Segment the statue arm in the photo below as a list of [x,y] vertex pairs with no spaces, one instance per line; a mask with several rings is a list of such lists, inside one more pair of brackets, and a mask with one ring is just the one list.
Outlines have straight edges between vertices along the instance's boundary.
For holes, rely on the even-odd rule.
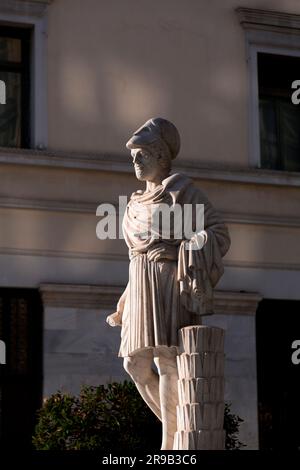
[[129,282],[128,282],[126,287],[119,300],[117,304],[117,312],[123,313],[125,303],[129,288]]
[[109,325],[113,327],[116,326],[121,326],[122,324],[122,317],[125,303],[129,287],[129,282],[128,282],[126,287],[117,304],[116,312],[107,316],[106,321]]

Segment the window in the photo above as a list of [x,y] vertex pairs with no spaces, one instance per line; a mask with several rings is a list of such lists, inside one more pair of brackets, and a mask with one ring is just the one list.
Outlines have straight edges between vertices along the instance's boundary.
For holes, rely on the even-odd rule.
[[[300,79],[300,15],[272,10],[254,9],[239,7],[236,11],[240,24],[243,28],[246,46],[245,53],[248,68],[249,100],[248,104],[249,116],[248,122],[249,162],[250,166],[275,170],[300,172],[300,105],[296,105],[291,102],[291,97],[294,90],[291,87],[292,82]],[[270,181],[271,174],[264,173],[264,177]],[[300,177],[297,175],[289,175],[289,178]],[[281,181],[285,181],[286,175],[280,175],[285,179]],[[277,181],[278,174],[273,181]]]
[[[0,73],[8,72],[4,65],[11,67],[10,72],[19,73],[19,99],[17,92],[15,96],[15,102],[20,104],[21,113],[19,117],[20,121],[15,127],[20,132],[13,132],[15,137],[11,139],[6,136],[7,143],[1,141],[0,145],[5,145],[36,148],[40,150],[47,148],[47,132],[48,128],[47,117],[47,88],[46,84],[47,74],[47,26],[48,8],[53,0],[0,0],[0,39],[14,39],[18,41],[21,49],[19,61],[12,60],[1,62],[4,69],[0,67]],[[5,108],[1,104],[0,108]]]
[[13,28],[0,26],[0,80],[3,80],[6,86],[6,104],[0,106],[0,146],[5,147],[17,147],[26,148],[30,146],[30,64],[30,46],[31,30],[28,28]]
[[300,58],[266,53],[258,53],[257,61],[258,75],[259,111],[260,145],[261,167],[270,169],[292,171],[300,171],[300,107],[292,103],[291,98],[292,90],[291,85],[294,80],[299,79],[300,67]]

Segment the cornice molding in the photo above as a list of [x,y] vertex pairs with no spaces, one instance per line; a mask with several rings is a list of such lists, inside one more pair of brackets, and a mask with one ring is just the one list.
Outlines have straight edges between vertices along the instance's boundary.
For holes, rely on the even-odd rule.
[[67,201],[51,199],[23,198],[15,198],[0,196],[0,208],[23,209],[36,210],[40,211],[61,212],[66,212],[71,213],[73,212],[86,214],[90,213],[96,215],[96,210],[101,201],[94,202],[89,202]]
[[[0,208],[5,208],[43,211],[91,214],[95,215],[98,205],[104,202],[111,204],[116,208],[116,213],[118,216],[118,202],[114,201],[81,202],[73,201],[65,201],[48,199],[9,198],[11,197],[0,196]],[[226,212],[218,211],[225,223],[230,224],[249,225],[268,226],[290,228],[300,228],[300,218],[279,216],[264,214]]]
[[[90,309],[115,308],[118,301],[126,286],[100,286],[65,284],[41,284],[40,287],[41,296],[45,307]],[[245,315],[255,315],[258,303],[262,300],[262,296],[256,293],[221,291],[215,291],[214,309],[216,314]]]
[[[108,261],[129,264],[128,254],[112,253],[103,253],[71,251],[55,250],[31,249],[0,247],[0,255],[9,256],[25,256],[32,257],[55,258],[81,260],[102,261],[106,262]],[[240,269],[257,269],[277,271],[300,271],[300,263],[287,263],[275,262],[232,260],[226,258],[224,261],[224,266],[229,268]]]
[[273,227],[292,228],[300,229],[300,217],[290,217],[278,216],[265,214],[261,214],[249,213],[251,214],[244,213],[224,212],[218,211],[222,217],[224,221],[228,224],[250,225],[267,226]]
[[39,289],[41,294],[43,303],[45,307],[68,308],[96,309],[109,308],[113,308],[117,305],[118,300],[125,288],[121,286],[104,286],[82,285],[60,284],[41,284]]
[[41,17],[45,15],[48,5],[52,3],[53,0],[1,0],[0,5],[0,14],[12,14],[20,16]]
[[128,254],[113,253],[109,253],[70,251],[58,250],[36,249],[11,248],[9,247],[0,247],[0,255],[21,256],[52,258],[77,259],[89,260],[110,261],[124,262],[128,263],[129,261]]
[[268,29],[275,30],[273,29],[295,30],[299,30],[300,33],[300,15],[296,14],[286,13],[278,11],[255,9],[239,7],[236,10],[239,20],[242,26],[246,29]]
[[300,263],[280,262],[253,261],[245,261],[241,260],[235,261],[236,260],[225,259],[224,264],[225,267],[239,269],[257,269],[277,271],[300,271]]
[[[133,174],[132,166],[127,155],[105,154],[94,154],[54,152],[44,152],[35,150],[13,149],[0,148],[0,165],[10,165],[40,167],[60,168],[66,170],[98,171],[103,172]],[[300,172],[291,172],[270,170],[240,166],[213,164],[188,160],[180,161],[180,158],[174,166],[174,171],[180,171],[197,180],[208,180],[250,184],[293,187],[300,187]]]
[[214,310],[215,314],[245,315],[255,315],[257,309],[258,303],[262,300],[262,296],[258,293],[244,292],[224,291],[220,291],[216,290],[214,294]]

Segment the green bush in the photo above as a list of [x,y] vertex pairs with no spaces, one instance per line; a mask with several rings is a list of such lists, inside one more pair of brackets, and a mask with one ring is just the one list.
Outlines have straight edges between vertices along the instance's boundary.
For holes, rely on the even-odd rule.
[[239,427],[243,420],[239,416],[235,415],[230,412],[230,404],[225,404],[224,421],[224,427],[226,434],[225,446],[226,450],[237,450],[243,447],[247,447],[239,441],[238,436]]
[[[36,450],[107,450],[112,451],[131,450],[135,451],[160,449],[161,440],[161,424],[141,398],[133,382],[126,381],[122,383],[112,383],[106,386],[102,385],[97,387],[83,386],[79,397],[64,393],[58,392],[47,399],[38,413],[38,420],[33,438],[33,444]],[[238,449],[242,445],[238,440],[237,436],[239,425],[242,420],[238,417],[230,413],[229,406],[225,406],[226,449]]]

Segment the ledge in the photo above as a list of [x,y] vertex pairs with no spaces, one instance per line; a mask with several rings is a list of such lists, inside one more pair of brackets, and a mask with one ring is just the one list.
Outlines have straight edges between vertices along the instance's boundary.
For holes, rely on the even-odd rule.
[[[13,198],[2,196],[0,196],[0,208],[12,209],[17,210],[24,209],[39,211],[60,212],[84,214],[91,214],[95,216],[97,207],[102,201],[87,202],[52,200],[43,199]],[[251,225],[300,229],[300,217],[285,217],[281,215],[276,216],[267,214],[249,213],[227,212],[218,210],[219,213],[226,224]],[[119,216],[118,207],[118,201],[105,201],[105,202],[113,205],[116,209],[117,216]]]
[[[40,284],[40,290],[43,302],[45,307],[68,308],[95,309],[110,308],[114,309],[119,299],[125,288],[124,286],[99,286],[83,285],[61,284]],[[215,291],[214,309],[216,314],[255,315],[258,303],[262,298],[259,294],[255,293],[220,291]]]
[[300,15],[296,14],[286,13],[277,11],[256,9],[246,8],[241,7],[236,9],[237,14],[240,22],[243,27],[247,29],[259,26],[261,27],[265,27],[265,29],[282,28],[288,30],[292,29],[296,30],[300,30]]
[[[75,170],[123,173],[131,174],[133,177],[133,169],[128,155],[105,154],[89,154],[57,152],[49,152],[27,149],[8,149],[0,148],[0,165],[10,165],[25,166],[57,168]],[[182,172],[195,179],[202,180],[207,180],[277,186],[300,187],[300,172],[288,172],[238,166],[226,165],[192,161],[186,160],[182,162],[179,157],[178,163],[174,166],[173,170]]]
[[57,284],[40,284],[40,290],[43,302],[45,307],[70,308],[99,309],[106,308],[114,308],[116,305],[118,300],[125,288],[121,286],[103,286],[81,285]]
[[216,290],[214,296],[214,308],[215,314],[245,315],[255,315],[257,309],[258,303],[262,300],[262,296],[258,293],[244,292],[240,292],[220,291]]
[[44,15],[49,4],[51,4],[53,0],[1,0],[0,5],[0,14],[11,14],[25,16],[37,17],[41,17]]
[[[18,257],[23,256],[37,258],[37,257],[62,259],[69,260],[78,260],[106,262],[120,263],[124,263],[128,266],[129,261],[128,257],[128,253],[124,254],[111,252],[102,253],[58,250],[36,249],[13,248],[7,247],[0,247],[0,256],[5,256]],[[224,261],[225,268],[242,269],[280,271],[280,272],[287,271],[287,272],[300,271],[300,263],[282,262],[255,261],[233,260],[226,258]]]

